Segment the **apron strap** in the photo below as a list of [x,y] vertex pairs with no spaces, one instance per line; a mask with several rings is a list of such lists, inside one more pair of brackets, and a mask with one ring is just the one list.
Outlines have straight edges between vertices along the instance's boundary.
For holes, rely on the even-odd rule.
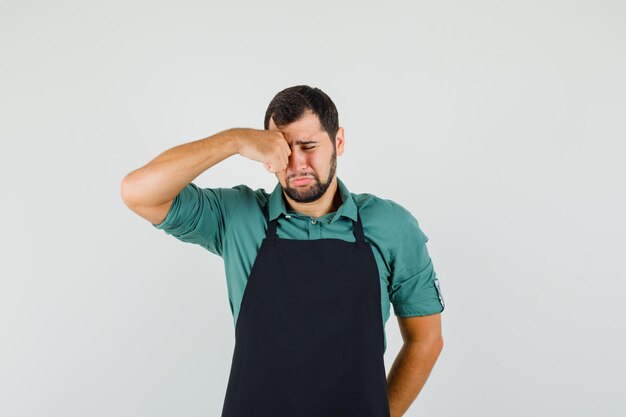
[[356,240],[357,245],[363,247],[367,247],[368,245],[365,240],[364,234],[360,217],[358,210],[357,213],[357,219],[356,221],[352,220],[353,225],[353,229]]
[[278,218],[281,216],[279,215],[278,217],[269,222],[267,232],[267,236],[270,240],[274,240],[277,239],[276,231]]

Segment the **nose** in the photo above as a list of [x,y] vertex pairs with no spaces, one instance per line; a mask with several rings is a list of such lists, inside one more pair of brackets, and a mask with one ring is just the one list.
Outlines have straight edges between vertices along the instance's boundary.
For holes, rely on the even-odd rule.
[[301,173],[307,172],[308,166],[307,159],[306,161],[306,156],[303,151],[297,149],[293,149],[289,157],[289,164],[288,169],[291,175],[298,175]]

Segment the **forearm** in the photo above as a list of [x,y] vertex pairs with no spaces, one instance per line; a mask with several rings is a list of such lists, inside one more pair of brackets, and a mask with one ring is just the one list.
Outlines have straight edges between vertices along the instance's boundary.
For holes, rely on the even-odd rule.
[[123,198],[129,204],[137,204],[147,206],[156,206],[172,200],[182,189],[200,174],[218,163],[231,156],[238,153],[240,135],[245,128],[233,128],[215,134],[206,138],[176,146],[165,151],[143,166],[129,173],[123,180],[122,189]]
[[443,347],[443,341],[440,339],[433,342],[405,342],[395,359],[389,372],[387,379],[387,390],[391,417],[402,417],[407,410],[414,401],[424,385]]

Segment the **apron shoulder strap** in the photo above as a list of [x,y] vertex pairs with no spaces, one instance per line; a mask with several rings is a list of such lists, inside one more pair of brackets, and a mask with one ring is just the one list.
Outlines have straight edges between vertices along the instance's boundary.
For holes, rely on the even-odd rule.
[[353,229],[357,244],[364,247],[367,246],[367,241],[366,243],[365,239],[360,215],[357,210],[357,219],[356,221],[352,220],[353,225]]

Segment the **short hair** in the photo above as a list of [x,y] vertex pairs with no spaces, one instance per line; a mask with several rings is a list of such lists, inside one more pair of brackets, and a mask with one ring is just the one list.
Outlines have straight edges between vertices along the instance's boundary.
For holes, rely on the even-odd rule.
[[270,118],[272,118],[276,126],[280,128],[289,124],[297,120],[302,117],[306,110],[311,110],[318,118],[323,131],[327,132],[330,138],[334,148],[335,146],[335,137],[339,128],[338,112],[335,105],[329,96],[320,89],[311,87],[307,85],[296,85],[285,89],[277,93],[269,104],[265,114],[264,123],[264,129],[268,131]]

